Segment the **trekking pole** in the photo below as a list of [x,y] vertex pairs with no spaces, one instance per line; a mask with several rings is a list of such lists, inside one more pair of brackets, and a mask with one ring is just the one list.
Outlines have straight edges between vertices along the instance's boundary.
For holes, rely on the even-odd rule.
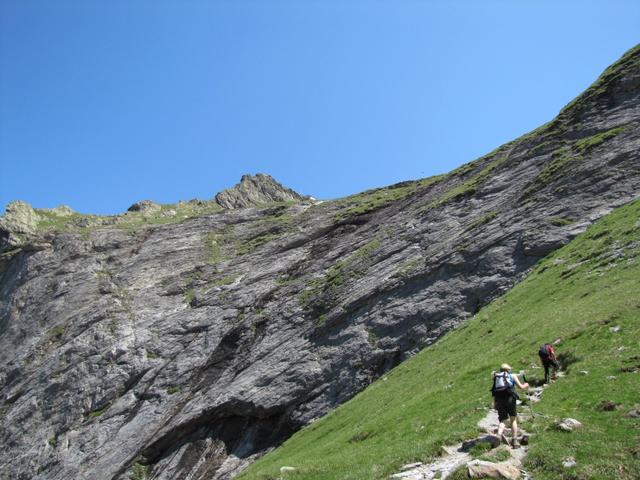
[[[527,406],[529,409],[534,427],[535,425],[535,419],[536,415],[533,410],[532,405],[533,401],[532,403],[531,395],[527,393],[526,402]],[[526,376],[524,371],[520,371],[519,374],[522,378],[525,383],[527,383],[527,381]]]

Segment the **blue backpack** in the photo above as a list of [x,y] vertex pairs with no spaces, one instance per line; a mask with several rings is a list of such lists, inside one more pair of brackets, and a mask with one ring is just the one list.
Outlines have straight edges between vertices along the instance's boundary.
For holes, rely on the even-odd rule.
[[512,375],[508,372],[499,372],[494,375],[493,380],[493,384],[491,392],[494,397],[498,397],[511,395],[513,390],[514,385],[514,381]]

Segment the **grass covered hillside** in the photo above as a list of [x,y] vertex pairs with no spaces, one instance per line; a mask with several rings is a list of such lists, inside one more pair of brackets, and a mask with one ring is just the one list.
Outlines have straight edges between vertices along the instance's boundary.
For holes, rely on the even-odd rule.
[[[637,479],[640,468],[640,419],[628,415],[640,402],[640,200],[613,211],[569,244],[540,262],[531,274],[507,294],[486,307],[465,324],[396,368],[330,414],[299,431],[276,450],[255,463],[238,478],[245,480],[279,478],[281,466],[296,467],[285,478],[324,479],[383,479],[408,462],[426,462],[438,455],[441,446],[472,437],[477,430],[476,422],[486,414],[490,401],[490,374],[502,362],[509,362],[516,370],[525,369],[529,380],[542,378],[536,353],[541,342],[562,339],[556,349],[565,360],[567,375],[547,389],[541,402],[535,405],[535,419],[523,426],[534,435],[524,467],[537,479],[587,479],[596,478]],[[554,427],[557,419],[572,417],[583,423],[583,429],[569,434]],[[574,468],[563,468],[562,459],[571,456],[578,462]]]

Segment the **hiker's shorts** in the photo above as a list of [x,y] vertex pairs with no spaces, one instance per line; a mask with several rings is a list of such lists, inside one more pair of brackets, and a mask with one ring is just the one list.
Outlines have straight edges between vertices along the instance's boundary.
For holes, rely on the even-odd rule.
[[498,414],[498,418],[500,422],[504,421],[509,417],[514,417],[517,415],[516,410],[516,398],[512,395],[501,397],[495,397],[495,404]]

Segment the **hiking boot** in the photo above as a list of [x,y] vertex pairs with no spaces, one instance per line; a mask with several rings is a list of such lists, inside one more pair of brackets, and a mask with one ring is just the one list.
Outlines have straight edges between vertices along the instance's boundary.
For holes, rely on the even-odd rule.
[[520,444],[518,440],[515,437],[512,442],[512,448],[515,449],[516,449],[520,448]]

